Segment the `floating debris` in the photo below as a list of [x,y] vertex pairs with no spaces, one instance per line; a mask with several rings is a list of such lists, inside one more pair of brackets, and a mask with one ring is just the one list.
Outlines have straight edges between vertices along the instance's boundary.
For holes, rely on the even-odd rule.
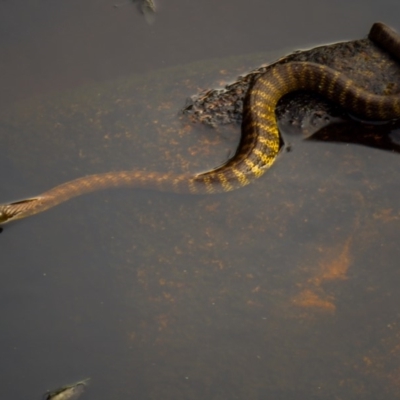
[[148,24],[153,24],[155,20],[156,4],[155,6],[154,0],[131,0],[122,3],[116,4],[113,5],[114,8],[118,8],[124,5],[131,3],[138,3],[139,9],[144,16],[145,19]]
[[155,20],[155,16],[156,8],[155,4],[153,0],[140,0],[141,3],[140,6],[141,11],[143,14],[147,23],[149,24],[153,24]]
[[140,7],[140,10],[143,12],[141,13],[150,12],[155,13],[156,11],[156,6],[154,0],[133,0],[133,2],[135,2],[139,3]]
[[76,400],[85,390],[90,378],[68,385],[64,386],[53,391],[50,391],[45,394],[44,400]]

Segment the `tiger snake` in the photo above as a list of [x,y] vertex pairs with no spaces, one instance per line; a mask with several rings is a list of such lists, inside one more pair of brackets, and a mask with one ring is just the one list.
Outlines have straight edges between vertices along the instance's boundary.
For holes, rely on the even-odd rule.
[[[0,205],[0,220],[1,224],[37,214],[75,197],[102,189],[128,187],[177,193],[206,194],[228,192],[247,185],[264,174],[275,161],[282,146],[275,113],[276,106],[281,97],[288,93],[300,90],[308,90],[316,92],[337,103],[348,111],[364,119],[384,121],[400,117],[400,95],[378,95],[365,91],[342,73],[323,65],[309,62],[290,62],[274,65],[258,77],[246,95],[244,104],[241,140],[235,154],[224,164],[212,170],[197,174],[175,174],[143,171],[139,170],[117,171],[85,176],[62,184],[34,197],[11,203]],[[373,42],[393,56],[400,60],[400,36],[393,30],[382,23],[374,23],[368,36]]]

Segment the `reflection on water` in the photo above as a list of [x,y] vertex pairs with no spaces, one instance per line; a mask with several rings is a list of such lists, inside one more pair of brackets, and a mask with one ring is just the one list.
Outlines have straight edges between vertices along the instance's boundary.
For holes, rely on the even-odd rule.
[[[73,200],[47,212],[8,227],[0,236],[2,253],[1,284],[1,373],[5,378],[0,393],[2,398],[30,398],[85,376],[92,376],[91,388],[81,398],[210,399],[316,398],[383,399],[399,397],[399,371],[397,363],[399,347],[398,282],[398,154],[375,148],[345,143],[329,143],[338,127],[330,126],[320,133],[320,140],[293,140],[293,151],[283,154],[272,170],[248,188],[224,195],[195,197],[126,190],[98,193]],[[238,127],[214,132],[176,118],[185,98],[211,81],[229,79],[264,59],[251,56],[196,64],[122,78],[102,85],[89,85],[66,94],[27,101],[2,112],[0,119],[2,201],[33,195],[66,180],[85,174],[115,169],[144,168],[151,170],[197,171],[220,164],[236,147],[239,131]],[[345,139],[354,132],[377,137],[397,134],[382,127],[347,125],[339,129]]]

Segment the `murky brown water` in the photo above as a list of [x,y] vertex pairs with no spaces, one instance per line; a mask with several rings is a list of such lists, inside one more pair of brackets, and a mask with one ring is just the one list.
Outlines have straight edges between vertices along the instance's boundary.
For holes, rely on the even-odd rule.
[[[194,197],[125,190],[95,194],[79,198],[36,217],[8,226],[0,236],[2,257],[0,279],[2,328],[0,334],[1,398],[38,398],[47,390],[91,376],[92,384],[82,398],[203,399],[400,399],[398,257],[399,209],[398,154],[360,146],[297,140],[293,136],[293,152],[284,154],[271,171],[250,187],[226,195]],[[160,2],[154,25],[149,26],[131,3],[114,9],[112,0],[42,2],[25,0],[0,2],[0,44],[6,56],[1,59],[0,177],[1,202],[34,195],[58,183],[86,174],[114,169],[143,168],[150,170],[198,171],[217,165],[231,155],[238,141],[239,128],[218,132],[191,125],[176,116],[186,98],[200,89],[219,85],[261,63],[259,52],[265,52],[265,63],[278,57],[269,51],[365,36],[372,22],[381,19],[399,30],[396,20],[400,7],[396,2],[309,2],[299,8],[299,2],[170,1]]]

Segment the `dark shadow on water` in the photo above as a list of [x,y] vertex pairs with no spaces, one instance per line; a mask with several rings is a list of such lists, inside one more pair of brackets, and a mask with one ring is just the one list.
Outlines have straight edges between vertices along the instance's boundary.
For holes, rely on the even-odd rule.
[[400,123],[397,121],[377,125],[365,123],[352,123],[343,130],[339,124],[329,127],[329,129],[322,129],[311,137],[307,140],[339,143],[356,144],[387,151],[396,153],[400,153],[400,136],[399,131]]

